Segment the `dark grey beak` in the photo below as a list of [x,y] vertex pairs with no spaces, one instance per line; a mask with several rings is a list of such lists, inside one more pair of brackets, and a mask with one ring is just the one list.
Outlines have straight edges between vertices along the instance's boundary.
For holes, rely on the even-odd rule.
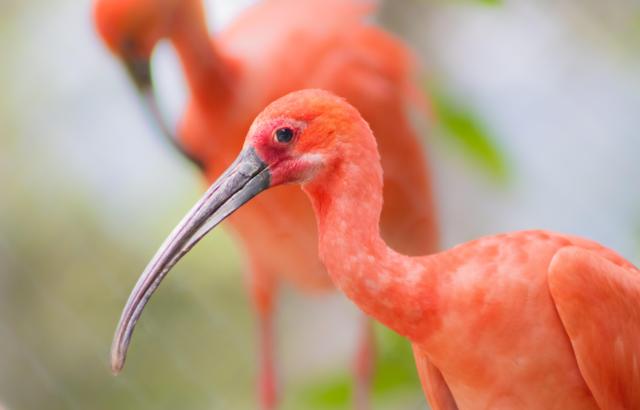
[[164,278],[175,264],[201,239],[211,230],[227,217],[256,195],[270,186],[270,174],[267,166],[258,156],[252,147],[243,150],[239,156],[227,170],[208,190],[177,226],[165,241],[145,269],[131,293],[120,319],[113,341],[111,353],[111,361],[112,371],[116,374],[122,370],[134,328],[146,304]]
[[148,58],[138,57],[125,57],[123,61],[127,71],[138,91],[146,111],[158,128],[169,144],[195,165],[202,170],[204,169],[202,162],[186,151],[176,138],[166,118],[162,115],[155,90],[151,69],[151,62]]
[[150,59],[142,57],[125,57],[123,60],[128,73],[136,86],[140,90],[152,89],[152,82],[151,63]]

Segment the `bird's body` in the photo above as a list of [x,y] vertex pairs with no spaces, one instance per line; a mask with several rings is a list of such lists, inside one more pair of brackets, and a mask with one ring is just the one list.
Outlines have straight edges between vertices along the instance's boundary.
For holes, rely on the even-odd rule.
[[[315,208],[318,221],[321,257],[336,285],[366,313],[411,340],[418,360],[432,363],[441,373],[458,408],[551,409],[632,408],[640,406],[640,272],[616,253],[594,242],[576,237],[541,231],[525,231],[482,238],[430,256],[407,257],[386,246],[377,229],[382,203],[382,181],[375,141],[365,123],[356,118],[357,125],[348,127],[352,134],[347,148],[341,150],[342,157],[332,169],[303,185]],[[606,366],[588,371],[580,366],[608,353],[620,356],[617,369],[607,372]],[[303,99],[289,96],[273,104],[279,109],[292,111],[296,103],[313,105],[314,96]],[[605,378],[616,390],[605,398],[599,387],[587,384],[595,373],[598,381]],[[589,305],[601,315],[579,318]],[[606,350],[586,338],[595,338],[610,348]],[[627,367],[624,379],[615,373]],[[608,300],[596,296],[600,293],[609,294]],[[579,321],[572,330],[566,323]],[[591,269],[605,278],[594,278]],[[607,321],[618,322],[607,330]],[[268,111],[267,118],[280,115]],[[424,364],[419,373],[426,374]]]
[[[286,183],[299,183],[310,199],[317,219],[320,256],[336,286],[365,312],[411,341],[427,398],[434,409],[640,409],[640,271],[616,253],[590,240],[544,231],[525,231],[486,237],[428,256],[409,257],[389,248],[380,235],[379,223],[382,207],[382,170],[376,143],[370,128],[353,106],[325,91],[306,90],[292,93],[275,101],[256,118],[248,133],[241,155],[196,205],[149,264],[139,283],[157,283],[177,261],[202,236],[201,225],[210,229],[263,190]],[[114,365],[120,364],[133,327],[143,304],[154,290],[138,284],[126,306],[114,344]]]
[[[622,279],[629,274],[628,298],[635,295],[635,316],[616,318],[609,306],[602,306],[602,320],[619,320],[620,327],[629,326],[626,319],[638,321],[640,317],[640,272],[615,253],[591,241],[543,231],[524,231],[482,238],[429,257],[409,258],[388,249],[374,256],[354,251],[326,252],[324,259],[338,286],[367,313],[412,341],[420,374],[425,375],[430,364],[436,367],[446,380],[443,395],[451,395],[459,409],[579,409],[634,408],[627,406],[599,406],[578,365],[571,338],[558,312],[560,304],[567,303],[564,289],[553,291],[551,284],[560,276],[585,274],[572,266],[559,268],[577,253],[583,253],[610,266]],[[630,340],[624,343],[629,363],[640,364],[640,336],[635,334],[635,347]],[[636,367],[634,379],[624,380],[636,389],[636,405],[640,404],[640,373]],[[589,296],[595,284],[587,282],[581,290],[588,303],[598,305],[598,298]],[[590,361],[603,353],[594,347],[584,353],[584,360]],[[617,336],[601,329],[598,336],[614,344]],[[344,262],[350,259],[358,261],[352,265]],[[343,246],[328,245],[334,250]],[[344,266],[355,266],[348,272]]]
[[[425,272],[420,287],[425,288],[434,271],[439,276],[438,285],[429,287],[435,295],[440,295],[438,312],[433,315],[435,323],[410,336],[416,347],[433,360],[446,376],[450,388],[461,408],[597,408],[578,368],[571,344],[557,311],[557,302],[549,288],[550,275],[558,274],[551,269],[568,249],[582,249],[626,267],[631,268],[622,258],[596,243],[578,238],[542,231],[525,231],[483,238],[454,248],[438,256],[443,268]],[[432,262],[425,260],[423,264],[427,266]]]
[[[381,238],[377,227],[382,203],[382,173],[374,140],[368,127],[359,117],[347,116],[357,124],[346,126],[351,139],[341,150],[341,158],[331,170],[303,185],[314,206],[319,227],[320,255],[336,285],[366,313],[407,338],[413,343],[421,375],[427,375],[431,363],[442,375],[438,388],[443,396],[452,396],[458,408],[552,409],[629,408],[640,406],[640,272],[616,253],[594,242],[577,237],[541,231],[524,231],[482,238],[430,256],[408,257],[388,247]],[[579,360],[592,361],[594,355],[603,355],[593,344],[578,350],[574,344],[581,342],[567,328],[565,315],[580,314],[580,307],[570,314],[564,309],[576,301],[569,291],[576,292],[595,309],[601,299],[595,296],[600,292],[608,293],[607,285],[589,280],[591,272],[581,269],[581,261],[591,261],[586,267],[603,272],[609,282],[619,282],[624,289],[615,289],[620,300],[601,306],[601,323],[590,323],[592,336],[616,345],[630,370],[629,379],[619,378],[611,383],[620,390],[618,405],[606,404],[587,383],[588,375],[578,366]],[[265,118],[280,117],[278,110],[295,112],[296,104],[315,105],[314,98],[322,100],[323,96],[300,97],[294,94],[274,103],[276,113],[266,109]],[[618,321],[618,326],[606,333],[606,320]],[[568,288],[564,284],[568,279],[581,284],[581,288]],[[636,330],[626,339],[622,338],[626,325]],[[614,303],[629,305],[621,311]],[[602,368],[591,370],[595,373],[606,372]]]
[[[438,232],[427,166],[421,145],[409,121],[408,112],[413,103],[420,103],[412,84],[414,72],[412,55],[400,42],[378,28],[364,22],[373,9],[371,3],[361,1],[317,0],[301,2],[294,0],[265,0],[248,9],[226,28],[210,39],[199,0],[185,0],[182,4],[171,0],[158,0],[158,4],[174,10],[175,18],[163,20],[156,15],[150,20],[167,21],[159,36],[169,38],[180,56],[190,92],[190,98],[179,127],[179,141],[184,150],[201,164],[208,181],[215,180],[240,149],[247,129],[260,110],[273,99],[299,88],[321,87],[345,97],[361,111],[378,135],[385,175],[385,204],[381,224],[386,239],[398,249],[410,254],[422,254],[436,251]],[[283,186],[267,195],[258,198],[228,220],[230,226],[244,246],[249,266],[249,288],[261,322],[263,357],[267,401],[272,402],[274,384],[270,362],[271,315],[274,295],[279,282],[286,281],[307,292],[334,288],[318,258],[317,232],[312,210],[302,192],[295,186]],[[101,0],[104,4],[116,2],[121,4],[119,13],[126,15],[134,0]],[[117,21],[117,17],[99,18],[109,13],[97,10],[98,21]]]

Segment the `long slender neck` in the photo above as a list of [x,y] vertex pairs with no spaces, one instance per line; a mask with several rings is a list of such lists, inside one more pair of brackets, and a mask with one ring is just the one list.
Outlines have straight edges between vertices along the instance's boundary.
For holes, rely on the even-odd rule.
[[[367,125],[363,120],[356,133],[360,134],[351,151],[342,156],[349,159],[336,164],[331,171],[303,187],[311,199],[318,222],[320,256],[336,286],[340,289],[365,312],[399,333],[413,339],[417,338],[425,324],[425,317],[432,316],[436,298],[429,289],[424,288],[424,275],[430,275],[431,262],[425,258],[412,258],[399,254],[388,247],[380,236],[379,221],[383,203],[382,192],[382,172],[376,144]],[[420,287],[415,286],[419,281]]]
[[182,6],[176,14],[170,38],[179,55],[191,94],[197,100],[203,102],[214,101],[221,103],[221,98],[227,98],[231,97],[233,76],[232,70],[223,57],[215,47],[207,29],[202,0],[182,0]]

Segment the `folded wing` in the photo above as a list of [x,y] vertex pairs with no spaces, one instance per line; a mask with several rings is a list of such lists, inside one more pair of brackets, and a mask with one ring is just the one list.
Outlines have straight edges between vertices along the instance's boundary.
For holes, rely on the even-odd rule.
[[579,368],[598,405],[603,409],[623,409],[640,408],[640,271],[631,265],[596,250],[587,250],[577,247],[568,247],[560,250],[553,258],[549,268],[549,287],[561,320],[571,341]]

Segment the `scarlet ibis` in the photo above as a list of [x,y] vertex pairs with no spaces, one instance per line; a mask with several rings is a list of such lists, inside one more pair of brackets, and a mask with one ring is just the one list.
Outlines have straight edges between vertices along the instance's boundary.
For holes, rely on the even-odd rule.
[[335,285],[365,312],[411,341],[426,395],[435,409],[501,408],[506,409],[640,409],[640,271],[613,251],[587,239],[544,231],[523,231],[481,238],[429,256],[409,257],[391,249],[380,236],[379,224],[383,200],[383,172],[376,143],[369,125],[352,105],[324,90],[305,90],[288,94],[269,105],[252,123],[239,156],[178,225],[148,265],[131,294],[116,332],[112,353],[112,366],[120,368],[134,326],[145,304],[167,273],[206,233],[263,190],[285,184],[298,183],[311,201],[318,225],[319,255]]
[[[345,97],[359,108],[378,136],[385,176],[385,202],[381,223],[382,234],[395,247],[412,255],[436,251],[438,234],[427,166],[420,144],[406,114],[413,102],[422,103],[412,83],[414,59],[404,45],[387,33],[364,21],[374,9],[369,2],[334,0],[271,0],[260,2],[243,13],[227,28],[210,40],[200,0],[100,0],[96,2],[95,18],[99,31],[108,45],[126,64],[139,87],[151,102],[149,61],[154,45],[163,38],[170,39],[182,62],[191,96],[179,132],[179,147],[204,167],[203,171],[211,182],[223,172],[224,166],[238,153],[250,122],[268,102],[293,90],[310,87],[322,87]],[[275,401],[275,379],[272,355],[272,323],[273,301],[278,283],[285,280],[304,292],[331,289],[332,285],[317,256],[317,233],[311,208],[301,192],[296,187],[284,187],[254,201],[228,221],[246,248],[250,273],[249,286],[259,322],[261,361],[260,385],[263,405],[269,409]],[[372,350],[370,330],[365,324],[356,366],[361,406],[371,367],[369,355]]]

